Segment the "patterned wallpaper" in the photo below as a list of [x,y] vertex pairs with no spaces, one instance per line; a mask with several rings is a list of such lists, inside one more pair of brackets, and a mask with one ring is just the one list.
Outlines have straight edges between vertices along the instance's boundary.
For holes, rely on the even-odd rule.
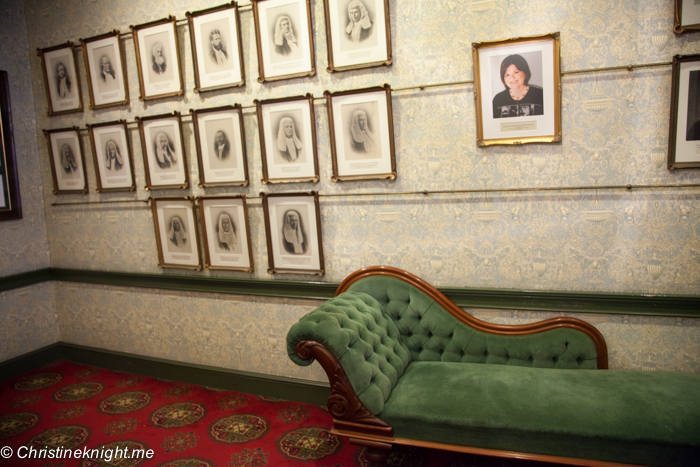
[[30,63],[35,57],[28,51],[28,47],[23,0],[3,0],[0,11],[0,69],[8,72],[16,157],[19,179],[23,218],[20,220],[0,222],[0,277],[49,267],[49,258],[44,209],[44,192],[42,184],[40,154],[37,145],[35,130],[36,126],[32,89],[27,85],[30,72]]
[[[330,194],[372,192],[377,196],[321,198],[326,275],[322,280],[339,281],[359,267],[383,263],[408,270],[439,286],[451,286],[693,294],[700,291],[700,189],[636,190],[632,192],[584,190],[545,194],[524,193],[483,195],[387,196],[385,192],[494,188],[600,185],[700,183],[700,170],[669,171],[665,168],[670,90],[670,66],[623,71],[563,75],[563,144],[477,148],[471,84],[393,93],[398,180],[332,183],[327,112],[321,99],[316,104],[320,183],[263,186],[256,118],[252,108],[244,111],[251,187],[199,189],[191,122],[183,124],[193,189],[158,191],[153,194],[162,196],[299,191],[313,189]],[[580,0],[390,1],[394,66],[329,75],[325,70],[326,48],[322,1],[312,1],[318,76],[259,85],[251,9],[241,12],[246,87],[195,95],[188,26],[179,26],[186,96],[139,103],[133,39],[124,38],[131,105],[49,118],[39,60],[30,51],[128,26],[217,5],[219,1],[106,1],[25,0],[25,7],[39,163],[32,173],[41,175],[52,267],[158,273],[156,246],[150,212],[144,205],[130,203],[50,208],[52,202],[146,199],[143,162],[136,126],[130,127],[138,189],[137,193],[97,194],[87,134],[83,134],[91,194],[52,196],[48,153],[41,130],[208,107],[308,93],[320,97],[324,90],[337,91],[390,83],[393,88],[472,79],[471,42],[561,30],[563,71],[672,60],[672,54],[700,53],[700,34],[672,35],[672,2],[652,0]],[[324,380],[319,368],[297,369],[285,358],[283,339],[288,327],[318,303],[314,302],[82,286],[57,287],[56,308],[62,340],[121,351],[272,374]],[[612,367],[697,371],[700,340],[697,320],[685,319],[586,315],[608,338]],[[305,279],[309,276],[268,276],[262,211],[258,199],[249,201],[255,273],[222,272],[198,274],[280,280]],[[542,318],[544,314],[504,310],[474,312],[507,324]],[[82,56],[78,60],[84,93],[88,92]],[[194,274],[170,269],[171,274]]]

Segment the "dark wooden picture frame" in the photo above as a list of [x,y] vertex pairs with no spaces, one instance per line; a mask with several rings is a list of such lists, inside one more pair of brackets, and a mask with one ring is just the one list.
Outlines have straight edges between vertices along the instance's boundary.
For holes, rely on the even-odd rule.
[[[674,24],[673,29],[674,33],[678,35],[688,32],[692,32],[700,30],[700,16],[698,19],[697,23],[689,24],[683,24],[683,6],[684,0],[674,0]],[[700,14],[700,6],[698,6],[698,11],[694,12]]]
[[[47,143],[52,172],[52,176],[54,187],[53,194],[87,194],[89,190],[86,169],[83,147],[79,127],[68,127],[59,129],[47,130],[43,130]],[[61,162],[60,167],[64,172],[59,172],[59,167],[55,160],[60,156]],[[54,150],[54,141],[58,150],[56,153]],[[79,152],[79,157],[75,157],[75,151]],[[72,189],[70,185],[74,185],[77,187]],[[66,147],[69,152],[65,154]],[[58,141],[62,135],[63,139]],[[83,183],[82,188],[79,182]],[[57,146],[61,144],[60,148]]]
[[698,153],[700,149],[700,54],[693,55],[674,55],[672,64],[671,102],[668,147],[668,155],[667,166],[669,170],[700,167],[700,157]]
[[[258,83],[302,77],[312,76],[316,74],[314,38],[312,24],[313,20],[311,11],[310,0],[296,0],[297,9],[287,6],[291,3],[286,0],[251,0],[254,14],[254,22],[257,50],[259,74]],[[290,46],[285,34],[281,31],[285,16],[291,35],[297,44]],[[301,65],[290,70],[289,62],[300,61]],[[287,11],[278,11],[268,16],[268,10],[283,9],[285,6]],[[273,62],[280,64],[280,71],[274,72],[275,66]],[[307,24],[293,24],[297,22],[304,23],[304,16]],[[288,55],[294,56],[290,59],[284,60]],[[300,54],[301,60],[296,59]]]
[[[69,41],[64,44],[37,50],[37,55],[40,56],[48,107],[47,116],[53,116],[83,111],[82,94],[80,80],[78,73],[74,43]],[[59,66],[63,67],[64,77],[60,76]]]
[[[189,169],[183,135],[181,115],[176,111],[171,113],[146,117],[136,117],[139,127],[146,180],[145,190],[164,189],[187,189],[189,185]],[[162,154],[164,162],[160,162],[155,148],[162,138],[159,137],[162,133],[167,137],[166,154]],[[170,121],[173,129],[167,129],[167,125],[161,125],[161,132],[155,128],[151,133],[151,125],[159,121],[165,122]],[[168,183],[172,174],[168,173],[162,174],[161,171],[176,172],[178,176],[175,183]],[[176,170],[171,170],[174,164],[180,165]],[[179,152],[177,145],[179,143]]]
[[[195,93],[203,92],[245,85],[245,71],[242,45],[239,8],[236,1],[230,3],[207,9],[186,13],[189,27],[195,77]],[[207,71],[207,68],[218,68],[222,65],[217,59],[218,55],[222,56],[224,61],[233,61],[231,65],[217,72]],[[211,42],[213,36],[217,31],[220,46],[219,54],[217,55]],[[202,36],[209,37],[209,54],[204,53],[205,43]],[[209,23],[200,23],[206,17],[211,17]],[[227,74],[231,74],[232,69],[235,73],[231,78],[225,79]],[[213,25],[205,28],[206,24],[221,23]],[[228,22],[228,28],[222,28]],[[209,83],[216,80],[216,84]],[[198,54],[198,48],[202,53]],[[206,29],[210,30],[207,35]]]
[[[97,124],[88,124],[93,161],[95,170],[97,187],[96,192],[109,192],[132,191],[136,190],[132,149],[127,127],[127,121],[119,120]],[[116,176],[111,176],[110,172],[114,171],[114,175],[122,169],[126,169]],[[126,178],[126,183],[122,180]]]
[[[301,96],[255,101],[256,106],[261,150],[263,175],[262,183],[292,183],[311,182],[315,183],[319,181],[319,169],[316,133],[316,123],[313,98],[311,94]],[[282,143],[278,140],[283,138],[283,119],[287,122],[292,121],[292,137],[289,138],[293,146],[284,152],[278,149]],[[296,170],[297,174],[293,176],[291,170]],[[283,172],[289,173],[289,176],[282,176]],[[304,128],[299,131],[300,122]],[[289,154],[294,151],[294,156]]]
[[[177,32],[177,21],[175,17],[171,16],[159,20],[130,27],[133,37],[136,55],[140,89],[139,101],[150,100],[182,95],[184,91],[182,68],[182,63],[179,51],[179,42]],[[157,63],[158,59],[153,54],[157,50],[162,63]],[[166,40],[163,35],[167,36],[167,48],[160,42]],[[152,34],[147,34],[149,29]],[[162,36],[156,38],[151,36]]]
[[[383,87],[374,87],[333,93],[326,91],[325,95],[329,119],[333,171],[332,182],[359,180],[382,179],[395,180],[397,176],[391,95],[391,87],[386,83]],[[376,164],[368,169],[367,165],[370,160],[375,160]],[[363,118],[365,127],[360,127]]]
[[202,265],[196,217],[194,213],[194,200],[189,197],[179,198],[171,197],[167,198],[150,198],[159,260],[158,268],[175,268],[202,271]]
[[[340,0],[324,0],[324,10],[328,56],[328,64],[327,71],[331,73],[380,66],[389,66],[393,64],[391,41],[391,28],[390,23],[389,0],[354,0],[342,2],[347,5],[346,11],[340,11]],[[364,54],[357,54],[361,50]],[[353,56],[360,55],[359,59]],[[366,8],[369,3],[370,9]]]
[[[205,269],[214,270],[229,270],[234,271],[253,272],[254,268],[248,211],[245,194],[239,195],[227,195],[197,198],[205,254]],[[224,222],[228,219],[229,234],[222,233],[225,229]],[[218,217],[215,223],[213,217]]]
[[[114,31],[86,39],[80,38],[86,70],[90,101],[89,109],[97,109],[120,105],[125,105],[129,103],[129,93],[126,63],[119,31],[115,29]],[[108,72],[102,69],[104,59],[109,66]],[[98,60],[96,54],[100,56]]]
[[[199,172],[199,187],[234,186],[249,186],[248,168],[245,139],[245,130],[241,104],[230,105],[207,109],[190,109],[193,122]],[[212,144],[219,133],[223,133],[226,155],[220,158],[215,153],[212,159]],[[213,163],[222,165],[218,168],[212,167]],[[217,115],[221,115],[221,119],[213,120]],[[223,159],[229,159],[228,163]],[[233,172],[232,176],[227,174]]]
[[11,110],[9,78],[7,71],[0,71],[0,149],[2,153],[2,159],[0,159],[0,221],[23,219],[17,167]]
[[[269,267],[267,273],[311,274],[321,276],[325,275],[319,196],[316,191],[295,193],[260,193],[264,213]],[[308,267],[301,267],[303,263],[308,263]],[[292,225],[293,220],[296,219],[296,225]]]

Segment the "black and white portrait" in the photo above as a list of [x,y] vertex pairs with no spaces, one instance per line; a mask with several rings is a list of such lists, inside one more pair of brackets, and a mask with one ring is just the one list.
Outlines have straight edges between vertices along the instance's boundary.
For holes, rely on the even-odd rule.
[[92,125],[88,125],[97,184],[99,192],[124,191],[131,191],[135,189],[132,167],[131,152],[127,138],[126,122],[122,120]]
[[76,157],[74,148],[73,147],[74,141],[71,139],[58,139],[57,144],[60,156],[59,158],[62,171],[62,178],[75,178],[79,177],[79,163]]
[[230,212],[222,211],[217,214],[215,214],[216,222],[214,227],[215,235],[217,242],[215,246],[215,251],[218,253],[233,253],[237,254],[241,252],[239,237],[240,228],[237,222],[234,221],[234,217]]
[[74,88],[72,79],[67,66],[66,67],[67,57],[64,58],[59,58],[52,60],[54,73],[54,80],[56,92],[56,97],[59,99],[71,99],[73,96],[73,92]]
[[[303,146],[298,125],[295,123],[295,119],[290,115],[284,115],[277,121],[276,142],[275,148],[278,156],[275,158],[276,162],[284,162],[289,163],[304,162],[305,158],[300,159],[303,155]],[[297,121],[301,120],[297,117]]]
[[164,211],[166,222],[167,250],[172,253],[174,252],[181,253],[190,253],[192,250],[192,244],[189,237],[187,225],[185,219],[187,219],[187,213],[185,209],[168,209]]
[[105,167],[108,172],[113,172],[120,171],[124,166],[124,158],[121,153],[119,146],[115,140],[116,139],[108,139],[105,145]]
[[368,4],[374,10],[374,2],[371,0],[351,0],[344,11],[340,10],[341,18],[341,24],[344,25],[344,39],[341,43],[341,50],[369,47],[376,45],[377,41],[373,34],[374,28],[373,14],[367,8]]
[[163,54],[163,45],[159,42],[155,42],[151,48],[151,62],[152,68],[155,73],[159,75],[164,74],[167,69],[167,64],[165,58]]
[[116,63],[116,56],[113,45],[108,46],[93,48],[93,56],[96,69],[98,94],[112,91],[119,89],[119,84],[114,63]]
[[270,36],[270,46],[271,48],[270,59],[273,64],[283,62],[298,60],[302,59],[302,46],[299,29],[301,25],[298,8],[294,5],[285,5],[278,7],[267,9],[268,29]]
[[[162,32],[145,36],[145,49],[148,53],[149,59],[148,74],[150,82],[159,82],[171,80],[175,77],[173,68],[176,64],[172,63],[172,52],[170,49],[170,40],[168,32]],[[143,64],[144,68],[147,66]]]
[[230,63],[229,54],[227,50],[227,46],[222,36],[222,30],[217,28],[212,28],[208,35],[209,51],[209,60],[216,66],[224,68],[229,67]]
[[151,129],[151,134],[155,135],[153,139],[154,160],[159,168],[165,170],[175,170],[178,162],[178,158],[173,141],[172,128],[166,127]]
[[229,158],[230,154],[230,144],[229,139],[225,132],[220,130],[215,133],[214,140],[213,148],[214,156],[219,160],[224,160]]
[[493,72],[498,72],[498,81],[492,77],[493,95],[492,103],[493,119],[544,115],[544,94],[542,86],[542,51],[536,51],[508,55],[491,57],[491,65]]
[[[308,234],[306,228],[308,216],[308,210],[306,206],[300,206],[289,209],[281,206],[277,209],[283,210],[281,238],[281,244],[284,252],[295,255],[309,254]],[[303,217],[302,212],[305,214]]]
[[700,70],[693,70],[688,73],[688,89],[687,112],[687,116],[686,141],[700,141]]
[[379,139],[378,124],[379,120],[377,104],[375,101],[361,104],[350,104],[342,106],[342,112],[344,124],[346,147],[345,160],[372,159],[381,157],[381,143]]
[[209,148],[209,168],[213,169],[232,168],[236,168],[238,165],[236,158],[233,153],[232,143],[234,134],[233,121],[229,118],[211,119],[205,121],[204,126],[207,144]]

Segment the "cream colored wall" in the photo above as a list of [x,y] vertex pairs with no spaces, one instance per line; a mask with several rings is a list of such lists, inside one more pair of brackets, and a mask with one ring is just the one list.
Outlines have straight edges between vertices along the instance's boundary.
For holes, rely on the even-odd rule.
[[[700,170],[666,171],[663,154],[667,144],[671,67],[563,76],[563,144],[477,149],[471,85],[393,93],[398,172],[396,182],[330,183],[331,168],[328,120],[322,100],[316,106],[321,181],[317,184],[261,186],[260,152],[255,114],[247,109],[245,119],[251,187],[228,189],[199,189],[191,122],[184,125],[193,186],[190,190],[159,190],[154,196],[167,196],[298,191],[312,189],[331,194],[362,192],[380,193],[375,197],[321,199],[327,281],[338,281],[359,267],[384,263],[411,271],[438,286],[490,287],[629,292],[697,294],[700,289],[700,190],[642,190],[631,193],[578,191],[555,194],[459,195],[389,197],[380,194],[389,191],[591,185],[699,183]],[[52,195],[48,153],[41,130],[179,111],[277,97],[344,90],[388,83],[395,87],[472,79],[470,43],[561,30],[563,70],[670,61],[672,54],[700,53],[700,34],[672,35],[672,3],[643,0],[639,2],[526,0],[497,0],[482,2],[390,1],[394,66],[331,75],[325,72],[326,51],[322,1],[313,2],[317,76],[265,85],[257,83],[257,63],[251,10],[241,12],[247,86],[243,88],[195,95],[188,27],[178,26],[184,60],[185,97],[138,103],[138,83],[132,39],[124,39],[132,103],[123,107],[48,118],[39,59],[31,59],[32,87],[52,267],[156,273],[157,255],[150,211],[131,204],[49,208],[51,202],[147,198],[142,188],[135,194]],[[175,301],[153,291],[84,286],[57,290],[56,304],[62,340],[142,354],[260,372],[318,379],[317,370],[301,370],[287,363],[282,342],[287,328],[314,303],[180,294]],[[219,2],[183,1],[66,2],[26,0],[29,50],[90,36],[144,22],[209,7]],[[591,315],[610,343],[611,362],[614,367],[698,371],[698,320]],[[254,274],[221,272],[212,275],[280,280],[307,276],[269,277],[262,214],[258,200],[251,200],[251,232],[256,270]],[[131,129],[138,187],[145,183],[137,130]],[[534,319],[540,314],[499,311],[496,318],[507,322]],[[96,187],[87,138],[84,134],[89,184]],[[87,86],[82,57],[78,60],[85,97]],[[206,345],[205,333],[216,337],[217,346]],[[245,336],[232,330],[249,329]],[[107,339],[94,340],[100,331]]]

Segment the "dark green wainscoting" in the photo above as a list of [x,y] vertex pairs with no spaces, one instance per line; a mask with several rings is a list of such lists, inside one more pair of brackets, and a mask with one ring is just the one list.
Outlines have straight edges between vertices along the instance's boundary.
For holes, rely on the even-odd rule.
[[[700,295],[654,295],[646,294],[581,292],[443,287],[438,289],[459,306],[467,308],[505,309],[536,311],[557,311],[575,313],[588,313],[649,315],[679,317],[700,317]],[[147,274],[64,269],[52,268],[0,278],[0,292],[43,282],[47,280],[119,286],[178,290],[212,293],[312,299],[328,299],[334,295],[338,283],[315,281],[265,280],[185,275]]]
[[4,381],[38,368],[56,360],[63,359],[82,364],[90,365],[106,369],[148,376],[173,381],[223,389],[299,402],[309,403],[325,406],[330,391],[327,383],[323,383],[206,366],[117,352],[60,342],[1,363],[0,364],[0,381]]

